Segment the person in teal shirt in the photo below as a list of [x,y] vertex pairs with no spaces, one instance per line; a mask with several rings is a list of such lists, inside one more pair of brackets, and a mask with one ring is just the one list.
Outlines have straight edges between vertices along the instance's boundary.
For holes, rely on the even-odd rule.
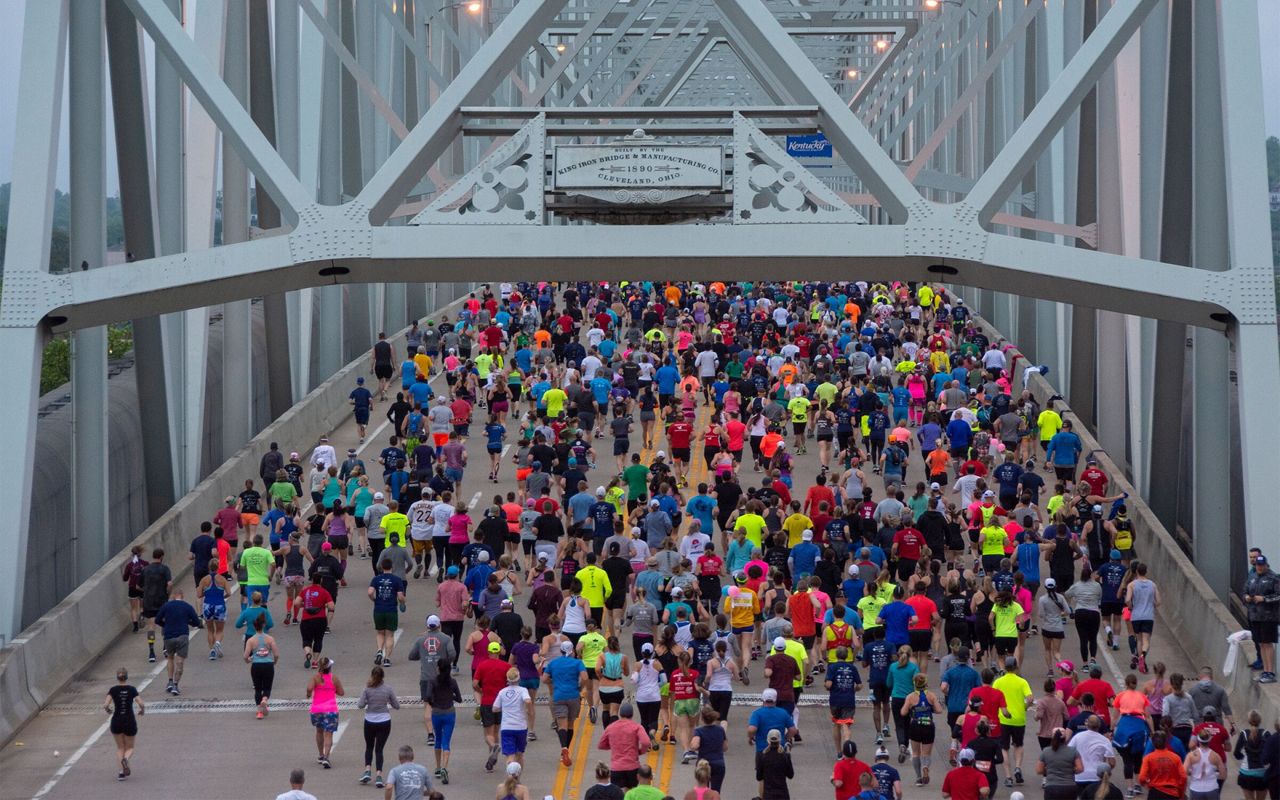
[[887,679],[890,689],[891,707],[893,711],[895,730],[900,754],[906,754],[908,746],[907,719],[900,713],[905,699],[914,691],[913,680],[919,669],[912,659],[912,653],[909,645],[902,645],[897,652],[897,660],[889,666]]
[[704,482],[698,485],[696,494],[688,502],[686,506],[686,512],[699,521],[702,532],[710,535],[713,530],[713,517],[718,502],[708,494],[709,486]]

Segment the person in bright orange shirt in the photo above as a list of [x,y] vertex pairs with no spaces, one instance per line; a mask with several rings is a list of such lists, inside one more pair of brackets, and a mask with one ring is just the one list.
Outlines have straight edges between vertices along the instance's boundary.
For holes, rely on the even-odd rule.
[[1162,798],[1183,798],[1186,792],[1187,776],[1183,761],[1172,751],[1167,748],[1167,738],[1165,732],[1161,731],[1151,735],[1153,751],[1144,757],[1139,773],[1138,780],[1144,786],[1148,787],[1151,800]]
[[861,311],[861,307],[849,300],[844,307],[844,313],[846,317],[851,322],[856,325],[860,317]]
[[722,282],[716,281],[711,283],[709,288],[712,293],[723,296],[726,291],[726,285]]
[[798,372],[798,368],[792,363],[788,361],[778,368],[778,374],[784,384],[789,386],[794,380]]
[[550,346],[551,339],[551,335],[549,331],[545,329],[539,329],[533,333],[534,342],[536,343],[538,349],[543,349]]
[[680,288],[673,284],[669,284],[664,291],[664,295],[670,305],[678,306],[682,297],[682,292]]
[[951,460],[947,449],[940,446],[932,450],[926,458],[926,465],[930,481],[944,484],[948,482],[948,467]]

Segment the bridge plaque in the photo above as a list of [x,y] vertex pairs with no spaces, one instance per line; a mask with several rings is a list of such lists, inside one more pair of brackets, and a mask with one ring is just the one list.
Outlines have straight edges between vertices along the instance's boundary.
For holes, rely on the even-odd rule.
[[554,189],[560,191],[621,189],[636,192],[656,189],[703,190],[718,190],[723,188],[724,174],[724,147],[717,145],[685,145],[650,143],[632,140],[624,140],[618,143],[601,145],[560,145],[555,147],[552,172]]

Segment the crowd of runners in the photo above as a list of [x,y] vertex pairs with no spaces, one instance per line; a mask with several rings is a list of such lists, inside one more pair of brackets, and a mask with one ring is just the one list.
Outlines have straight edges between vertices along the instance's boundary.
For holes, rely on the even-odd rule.
[[[204,524],[188,550],[196,587],[188,600],[164,551],[135,552],[121,575],[150,660],[167,659],[168,693],[180,696],[191,628],[204,627],[209,661],[223,660],[226,621],[238,629],[227,647],[247,665],[258,720],[269,715],[276,667],[282,658],[304,665],[319,767],[328,770],[341,697],[358,694],[366,747],[359,779],[400,800],[445,792],[459,705],[472,705],[489,772],[505,761],[497,800],[543,796],[522,783],[526,744],[550,728],[569,767],[580,717],[600,726],[592,800],[662,800],[646,755],[673,746],[698,784],[685,797],[717,800],[729,765],[754,771],[761,800],[820,796],[812,775],[796,779],[790,749],[827,736],[839,756],[828,775],[836,800],[898,800],[933,782],[952,800],[976,800],[1031,786],[1046,798],[1215,798],[1229,777],[1252,800],[1280,790],[1280,738],[1252,711],[1238,721],[1210,669],[1176,675],[1148,656],[1161,596],[1125,502],[1051,397],[1042,403],[1026,386],[1038,368],[978,324],[961,299],[931,284],[654,283],[504,285],[472,294],[459,314],[414,323],[401,353],[382,335],[373,350],[371,381],[360,378],[349,396],[362,443],[375,412],[391,421],[386,443],[370,463],[322,438],[306,461],[271,444],[259,471]],[[1273,682],[1280,583],[1256,550],[1244,596],[1258,653],[1258,681]],[[383,763],[393,719],[408,716],[384,676],[404,656],[419,668],[425,750],[398,746],[396,766]],[[327,637],[346,635],[334,617],[338,604],[372,614],[376,634],[370,671],[346,666],[347,688],[324,653]],[[143,704],[123,669],[106,699],[124,780]],[[409,645],[395,648],[408,591],[433,595],[433,611]],[[1129,671],[1118,684],[1106,679],[1099,651],[1124,652]],[[510,476],[516,487],[478,505],[463,498]],[[854,728],[875,730],[875,748],[860,758]],[[470,439],[483,441],[486,475],[467,459]],[[300,769],[284,798],[307,798]],[[366,559],[374,577],[354,580],[353,567]],[[1030,637],[1039,637],[1042,662],[1026,655]]]

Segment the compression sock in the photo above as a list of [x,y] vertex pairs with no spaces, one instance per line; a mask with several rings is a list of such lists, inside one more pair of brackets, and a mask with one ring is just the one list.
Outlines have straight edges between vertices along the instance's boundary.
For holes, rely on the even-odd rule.
[[922,763],[920,757],[912,757],[911,760],[913,769],[915,774],[917,778],[921,777],[921,767]]
[[1137,637],[1134,635],[1128,635],[1128,644],[1131,654],[1136,655],[1137,653]]
[[562,748],[568,748],[571,741],[571,737],[566,729],[561,728],[556,731]]

